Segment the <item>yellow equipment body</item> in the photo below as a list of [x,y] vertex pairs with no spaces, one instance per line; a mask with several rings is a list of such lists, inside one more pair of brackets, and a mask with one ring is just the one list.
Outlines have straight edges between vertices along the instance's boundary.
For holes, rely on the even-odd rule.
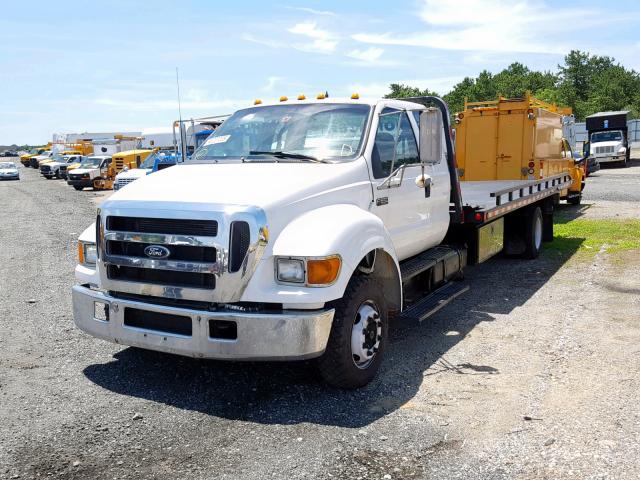
[[563,137],[562,116],[571,114],[571,109],[558,107],[534,98],[527,92],[524,98],[510,99],[501,98],[495,101],[479,102],[465,102],[464,111],[457,114],[455,119],[456,127],[456,158],[461,181],[516,180],[537,180],[568,172],[574,180],[568,191],[562,192],[561,197],[566,197],[568,193],[578,194],[582,190],[584,173],[582,167],[576,165],[568,142]]
[[29,153],[20,156],[20,161],[23,165],[23,166],[27,167],[30,165],[30,161],[32,157],[43,154],[44,152],[48,150],[48,148],[44,147],[33,148]]
[[142,149],[135,149],[117,153],[112,156],[112,160],[105,175],[94,179],[93,184],[94,190],[112,189],[116,175],[122,171],[126,167],[131,169],[138,168],[141,164],[154,150]]

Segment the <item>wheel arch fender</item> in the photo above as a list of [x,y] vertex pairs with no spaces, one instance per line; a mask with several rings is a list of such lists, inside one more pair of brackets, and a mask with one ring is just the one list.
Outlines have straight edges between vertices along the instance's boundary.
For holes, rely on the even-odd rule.
[[[335,285],[331,288],[333,298],[324,299],[328,301],[339,298],[343,295],[349,281],[354,274],[371,274],[379,276],[381,280],[393,282],[390,287],[390,305],[399,309],[401,302],[401,283],[398,259],[390,236],[381,219],[370,212],[352,204],[338,204],[312,210],[304,213],[285,226],[274,242],[272,252],[274,256],[311,257],[320,257],[338,254],[342,260],[341,271]],[[375,252],[375,264],[372,272],[364,273],[359,267],[370,252]],[[338,287],[337,292],[333,287]]]

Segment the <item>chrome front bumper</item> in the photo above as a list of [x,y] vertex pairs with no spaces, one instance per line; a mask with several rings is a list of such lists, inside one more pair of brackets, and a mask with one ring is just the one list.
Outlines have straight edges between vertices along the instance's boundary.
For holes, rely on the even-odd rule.
[[[313,358],[321,355],[325,350],[335,310],[309,311],[299,310],[280,313],[256,313],[212,312],[172,307],[116,298],[81,285],[75,285],[73,289],[74,320],[77,327],[93,336],[116,343],[193,357],[235,360],[289,360]],[[124,314],[126,308],[190,317],[192,324],[192,332],[190,336],[128,326],[124,324]],[[221,320],[235,322],[237,327],[237,338],[233,340],[209,337],[209,320]],[[95,315],[96,302],[107,305],[109,313],[108,320],[97,319]]]
[[620,162],[625,161],[626,157],[626,155],[609,155],[607,156],[595,156],[594,158],[600,163],[616,162]]

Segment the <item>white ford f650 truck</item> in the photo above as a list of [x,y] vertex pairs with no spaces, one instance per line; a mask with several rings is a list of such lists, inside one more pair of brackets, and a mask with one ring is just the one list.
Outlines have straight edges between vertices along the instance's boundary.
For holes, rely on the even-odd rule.
[[368,383],[376,374],[388,342],[388,327],[394,321],[422,321],[467,288],[461,280],[466,264],[482,262],[500,251],[533,259],[553,234],[553,209],[562,190],[572,183],[568,173],[535,181],[459,182],[446,103],[435,96],[396,100],[318,99],[255,106],[235,112],[185,163],[140,179],[112,196],[100,206],[95,223],[81,235],[73,299],[75,324],[90,335],[120,344],[197,357],[236,360],[290,360],[315,358],[321,375],[331,385],[352,389]]

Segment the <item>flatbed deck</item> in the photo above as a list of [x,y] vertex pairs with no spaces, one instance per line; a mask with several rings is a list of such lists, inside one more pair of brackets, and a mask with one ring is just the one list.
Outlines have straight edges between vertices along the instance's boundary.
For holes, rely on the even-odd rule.
[[572,179],[568,172],[555,176],[537,180],[469,181],[460,182],[462,206],[467,218],[480,214],[482,221],[492,220],[512,211],[552,195],[557,194],[571,186]]

